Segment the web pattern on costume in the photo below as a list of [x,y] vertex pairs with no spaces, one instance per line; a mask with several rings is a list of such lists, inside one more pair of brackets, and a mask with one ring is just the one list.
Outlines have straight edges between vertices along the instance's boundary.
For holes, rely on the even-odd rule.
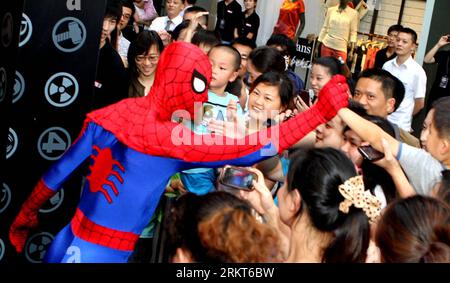
[[[191,83],[192,79],[193,69],[203,74],[206,78],[210,78],[210,70],[202,69],[202,65],[209,66],[203,62],[195,61],[184,51],[174,49],[167,53],[175,60],[160,62],[164,68],[158,68],[155,79],[159,82],[152,87],[150,94],[153,98],[153,103],[147,99],[135,99],[126,101],[105,109],[100,117],[93,117],[95,121],[116,135],[118,139],[122,141],[135,150],[157,156],[165,156],[195,162],[203,162],[232,159],[252,153],[270,142],[277,145],[277,151],[281,152],[299,140],[316,127],[335,116],[339,108],[347,104],[347,97],[341,94],[349,91],[343,76],[337,76],[323,88],[319,96],[323,98],[309,111],[304,112],[286,122],[255,134],[268,138],[265,142],[260,140],[256,143],[249,143],[255,140],[255,136],[248,136],[239,141],[224,137],[220,137],[221,142],[217,142],[212,145],[205,141],[218,139],[214,134],[210,135],[196,136],[193,132],[188,131],[189,141],[203,141],[197,144],[185,143],[177,146],[173,142],[174,129],[181,126],[168,120],[174,111],[183,109],[191,115],[194,111],[194,101],[206,101],[206,93],[198,94],[193,91]],[[169,108],[171,112],[164,111]],[[123,130],[124,124],[127,129]]]

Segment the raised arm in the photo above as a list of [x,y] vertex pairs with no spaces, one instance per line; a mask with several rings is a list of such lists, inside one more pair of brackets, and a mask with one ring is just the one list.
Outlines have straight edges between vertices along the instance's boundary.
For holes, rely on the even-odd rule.
[[377,165],[385,169],[390,175],[395,185],[396,189],[398,193],[401,198],[406,198],[415,195],[416,191],[410,183],[403,170],[399,162],[392,153],[388,142],[383,138],[382,140],[383,150],[385,157],[378,161],[374,162]]
[[424,58],[424,62],[429,64],[434,63],[435,63],[435,59],[434,57],[438,50],[442,47],[446,45],[450,44],[449,37],[450,35],[446,35],[441,37],[440,37],[439,41],[435,44],[431,50],[426,54]]
[[395,157],[397,155],[399,147],[399,142],[394,138],[385,132],[377,125],[361,117],[357,114],[347,108],[343,108],[338,111],[338,116],[359,136],[364,140],[370,143],[372,147],[373,147],[379,151],[383,151],[382,138],[386,139]]
[[[337,75],[322,89],[319,95],[319,101],[307,111],[301,113],[285,122],[263,130],[238,140],[212,134],[200,136],[194,134],[182,125],[176,125],[171,128],[167,124],[167,128],[164,132],[158,131],[160,135],[164,135],[159,139],[160,145],[156,145],[155,150],[161,155],[162,151],[166,155],[170,157],[182,159],[191,162],[208,162],[233,159],[254,154],[253,163],[261,160],[262,156],[269,157],[281,152],[294,144],[314,129],[319,125],[328,121],[334,117],[339,109],[348,105],[348,86],[343,76]],[[268,151],[262,151],[263,148]]]

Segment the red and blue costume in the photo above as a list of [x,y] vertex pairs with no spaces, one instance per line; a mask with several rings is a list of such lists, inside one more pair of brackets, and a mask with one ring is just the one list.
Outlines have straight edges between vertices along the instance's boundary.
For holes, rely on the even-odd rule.
[[[255,136],[248,136],[239,141],[220,136],[221,142],[215,144],[207,143],[207,139],[215,136],[197,136],[181,124],[171,121],[172,114],[176,112],[194,117],[194,102],[207,102],[207,90],[211,77],[211,66],[207,56],[194,45],[176,42],[168,46],[162,54],[156,71],[155,82],[147,97],[131,98],[88,114],[81,134],[63,156],[48,171],[41,179],[23,206],[10,229],[10,239],[18,252],[22,251],[30,229],[38,226],[37,214],[41,205],[54,194],[77,167],[89,157],[92,161],[82,194],[74,216],[69,224],[58,233],[45,256],[46,262],[126,262],[140,234],[153,214],[161,196],[170,177],[177,172],[196,167],[218,167],[228,164],[247,166],[269,157],[263,150],[276,147],[272,154],[283,151],[319,125],[334,117],[339,109],[347,105],[348,88],[342,75],[335,77],[324,87],[317,104],[308,110],[262,134],[267,140],[255,142]],[[179,128],[183,127],[184,138],[176,138]]]

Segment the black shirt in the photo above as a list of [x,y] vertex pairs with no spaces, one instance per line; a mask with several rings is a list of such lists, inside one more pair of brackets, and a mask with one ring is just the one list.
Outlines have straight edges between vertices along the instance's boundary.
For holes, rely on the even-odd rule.
[[374,64],[374,68],[382,69],[384,63],[393,59],[397,56],[395,52],[388,58],[386,54],[388,49],[387,48],[383,48],[385,49],[379,50],[376,54],[375,62]]
[[257,37],[258,30],[260,25],[260,19],[256,12],[255,11],[249,16],[247,18],[243,12],[240,26],[238,30],[239,36],[240,37],[247,37],[248,33],[253,33],[253,38],[250,39],[254,42],[255,42]]
[[234,0],[229,4],[225,6],[225,1],[218,2],[217,7],[217,20],[215,30],[218,31],[223,41],[232,41],[234,38],[234,32],[235,28],[238,28],[242,17],[242,7],[238,2]]
[[434,101],[442,97],[450,96],[450,50],[445,51],[439,51],[434,55],[435,61],[438,65],[435,78],[431,90],[427,99],[427,108],[429,109]]
[[128,77],[120,56],[110,43],[106,41],[106,44],[100,49],[94,90],[93,107],[94,110],[104,107],[117,102],[124,98],[128,98]]

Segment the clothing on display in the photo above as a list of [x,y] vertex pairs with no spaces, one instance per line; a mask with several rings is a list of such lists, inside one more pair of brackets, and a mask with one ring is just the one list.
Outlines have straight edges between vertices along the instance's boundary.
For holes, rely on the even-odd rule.
[[347,53],[347,49],[350,43],[354,44],[357,40],[357,33],[359,22],[359,15],[354,9],[347,7],[342,10],[337,5],[328,9],[326,17],[318,39],[324,46],[330,49]]
[[295,41],[295,36],[298,28],[301,23],[300,20],[300,16],[305,13],[305,6],[303,0],[291,1],[293,0],[285,0],[280,8],[279,17],[274,29],[273,34],[284,34]]
[[357,40],[355,49],[351,55],[352,60],[347,62],[348,66],[355,77],[357,77],[361,71],[371,68],[375,68],[375,59],[377,55],[378,51],[383,50],[387,45],[387,41],[386,37],[381,35],[360,33],[361,35],[370,37],[366,39],[362,38]]

